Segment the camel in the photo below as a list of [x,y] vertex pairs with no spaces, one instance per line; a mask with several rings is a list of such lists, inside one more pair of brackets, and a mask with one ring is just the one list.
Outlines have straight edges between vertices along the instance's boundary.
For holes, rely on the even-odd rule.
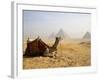
[[31,56],[29,57],[38,56],[47,56],[52,57],[56,56],[57,52],[57,47],[59,43],[59,41],[62,39],[60,37],[56,37],[56,39],[53,45],[51,46],[50,46],[45,43],[38,37],[38,38],[33,41],[29,41],[29,39],[28,37],[27,44],[27,48],[26,48],[24,56]]
[[56,39],[52,47],[46,47],[46,49],[44,53],[44,56],[55,57],[56,57],[57,51],[57,47],[59,43],[59,41],[62,39],[60,37],[56,37]]

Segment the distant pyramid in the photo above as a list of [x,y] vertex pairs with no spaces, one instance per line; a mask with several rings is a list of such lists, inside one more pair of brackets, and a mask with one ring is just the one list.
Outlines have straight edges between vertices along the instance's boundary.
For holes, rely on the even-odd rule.
[[83,36],[83,39],[90,39],[91,38],[91,34],[88,32],[84,34],[86,35]]
[[64,29],[60,29],[56,35],[56,37],[66,38],[69,39],[70,37],[62,30]]
[[55,39],[55,37],[56,37],[54,32],[53,31],[49,37],[49,39]]

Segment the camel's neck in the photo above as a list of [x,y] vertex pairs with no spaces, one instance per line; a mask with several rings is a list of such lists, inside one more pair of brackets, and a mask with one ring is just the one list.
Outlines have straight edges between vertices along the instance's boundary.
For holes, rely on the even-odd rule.
[[53,46],[51,47],[55,49],[56,49],[59,43],[59,39],[56,39],[56,40]]

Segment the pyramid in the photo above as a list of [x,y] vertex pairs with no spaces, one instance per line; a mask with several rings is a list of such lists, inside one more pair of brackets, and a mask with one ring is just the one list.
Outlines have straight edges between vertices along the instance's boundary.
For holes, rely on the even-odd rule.
[[55,37],[56,37],[54,32],[53,31],[49,37],[49,39],[55,39]]
[[84,34],[86,35],[83,36],[83,39],[90,39],[91,38],[91,34],[88,32]]
[[66,38],[69,39],[70,37],[62,30],[64,29],[60,29],[56,35],[56,37]]

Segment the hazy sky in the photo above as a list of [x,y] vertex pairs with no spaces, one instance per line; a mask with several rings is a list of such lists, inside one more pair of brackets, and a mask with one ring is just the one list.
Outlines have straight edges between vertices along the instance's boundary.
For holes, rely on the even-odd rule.
[[90,32],[91,24],[90,26],[91,22],[91,14],[81,13],[69,13],[65,12],[67,13],[61,12],[54,12],[38,11],[27,11],[29,10],[25,11],[24,9],[23,14],[23,19],[24,23],[23,24],[24,32],[24,36],[25,38],[29,37],[40,36],[49,36],[52,32],[56,33],[61,29],[63,29],[65,33],[69,35],[70,37],[75,38],[79,38],[83,36],[87,31]]

